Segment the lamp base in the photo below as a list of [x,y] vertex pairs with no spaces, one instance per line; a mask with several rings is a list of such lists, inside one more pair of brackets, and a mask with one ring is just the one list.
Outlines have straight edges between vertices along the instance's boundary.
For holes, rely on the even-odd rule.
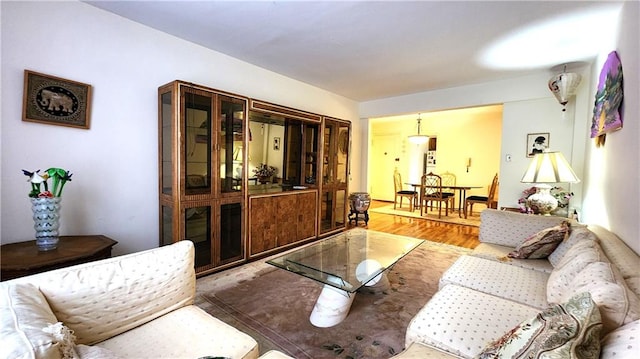
[[548,216],[552,211],[556,209],[558,205],[558,201],[554,196],[550,194],[551,186],[544,184],[535,185],[536,189],[536,193],[528,197],[527,201],[529,207],[533,209],[537,213]]

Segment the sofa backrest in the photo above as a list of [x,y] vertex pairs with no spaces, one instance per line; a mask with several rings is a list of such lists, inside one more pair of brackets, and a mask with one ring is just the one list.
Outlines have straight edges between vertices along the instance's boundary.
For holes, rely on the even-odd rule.
[[609,260],[616,265],[629,288],[640,298],[640,256],[629,247],[616,235],[603,227],[596,225],[589,225],[588,228],[598,237],[600,246]]
[[542,230],[556,225],[567,219],[562,217],[552,216],[529,215],[510,211],[505,211],[493,209],[485,209],[480,213],[481,221],[479,232],[479,240],[482,242],[491,243],[506,246],[515,247],[521,243],[530,236]]
[[144,324],[174,310],[193,303],[195,291],[194,249],[192,241],[181,241],[171,245],[126,255],[55,270],[7,281],[2,285],[10,285],[16,283],[32,283],[41,291],[58,320],[74,331],[78,344],[94,344]]

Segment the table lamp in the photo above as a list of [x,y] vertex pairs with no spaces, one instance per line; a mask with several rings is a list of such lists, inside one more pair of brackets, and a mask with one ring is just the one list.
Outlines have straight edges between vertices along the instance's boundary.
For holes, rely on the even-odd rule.
[[536,189],[536,193],[528,197],[527,201],[530,207],[538,210],[539,214],[548,215],[558,207],[558,200],[550,193],[552,186],[548,183],[558,183],[562,182],[575,183],[580,181],[561,152],[543,152],[534,156],[529,166],[521,180],[524,183],[533,183]]

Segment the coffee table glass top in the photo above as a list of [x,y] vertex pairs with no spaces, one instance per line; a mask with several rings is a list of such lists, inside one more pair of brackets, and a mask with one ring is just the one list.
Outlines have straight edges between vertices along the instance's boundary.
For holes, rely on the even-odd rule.
[[312,244],[267,261],[270,264],[297,274],[301,275],[349,292],[354,292],[374,279],[378,278],[379,275],[423,242],[423,240],[356,228],[324,239]]

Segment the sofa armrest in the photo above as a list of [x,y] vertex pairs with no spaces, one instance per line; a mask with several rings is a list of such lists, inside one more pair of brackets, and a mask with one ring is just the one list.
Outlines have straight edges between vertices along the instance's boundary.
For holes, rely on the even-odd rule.
[[504,246],[513,247],[517,246],[530,236],[542,230],[556,225],[567,219],[563,217],[551,216],[531,215],[508,211],[503,211],[492,209],[486,209],[480,213],[481,221],[479,235],[480,242],[496,244]]

